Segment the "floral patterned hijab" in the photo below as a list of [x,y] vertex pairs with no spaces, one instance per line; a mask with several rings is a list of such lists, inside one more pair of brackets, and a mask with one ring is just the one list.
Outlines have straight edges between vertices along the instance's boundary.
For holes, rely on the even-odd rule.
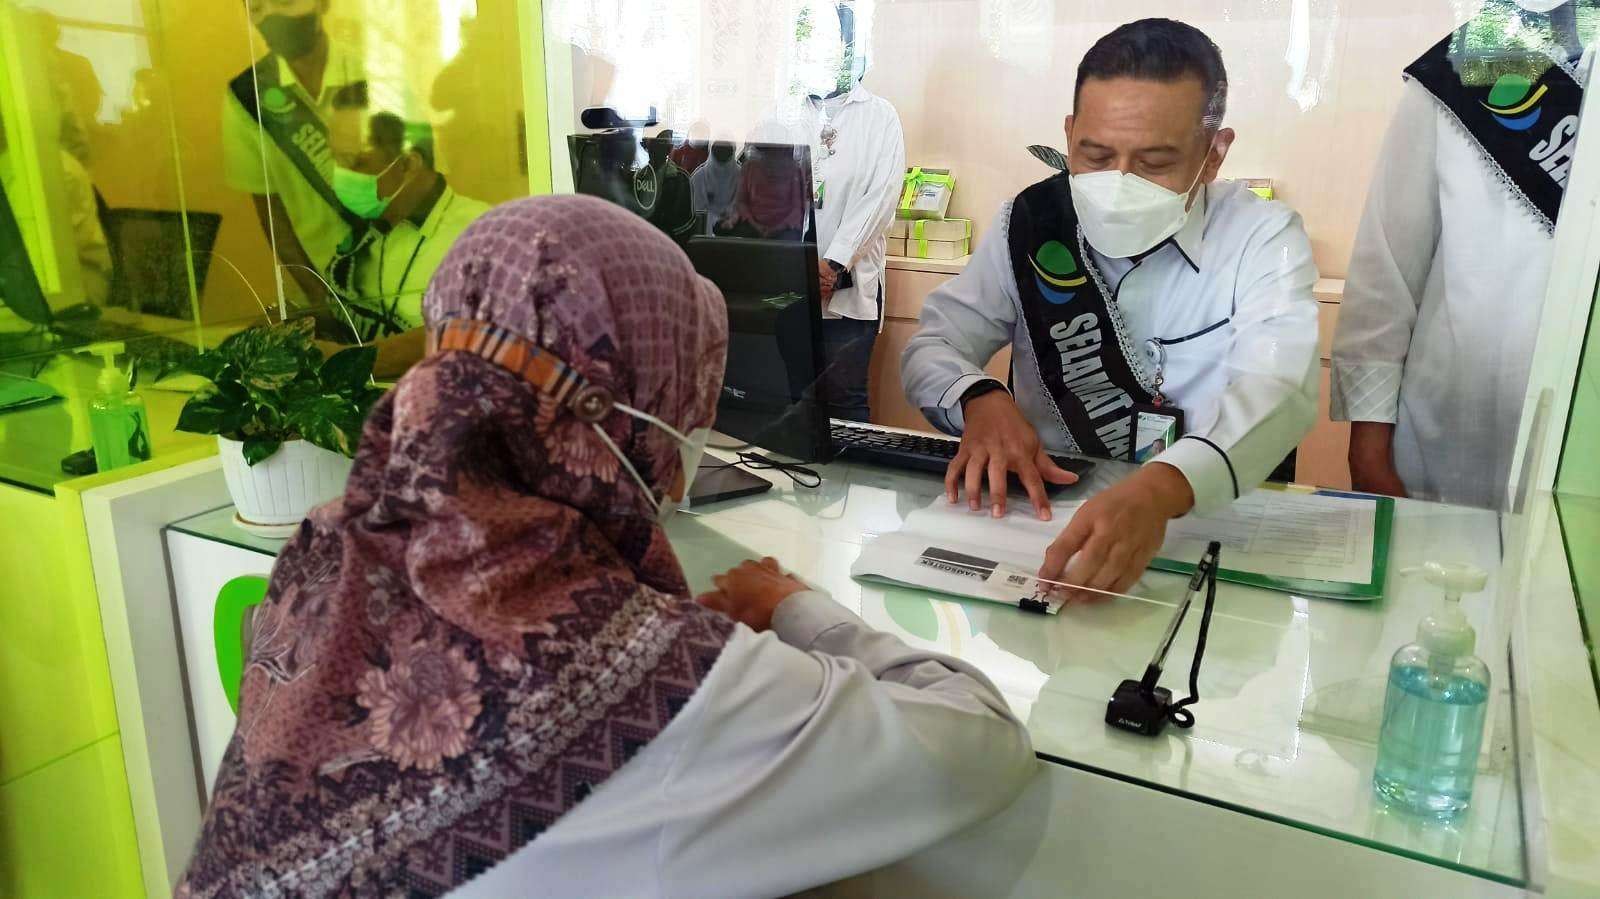
[[[647,498],[568,399],[537,389],[499,355],[476,349],[437,350],[407,374],[370,415],[344,497],[314,510],[281,554],[255,623],[236,730],[223,759],[197,851],[177,892],[181,896],[440,895],[494,865],[544,831],[662,730],[696,690],[731,632],[731,622],[696,605]],[[427,289],[424,312],[435,334],[465,321],[519,347],[519,356],[553,354],[587,387],[686,430],[710,423],[724,365],[727,323],[720,296],[665,236],[634,215],[591,197],[544,197],[504,204],[479,218],[456,243]],[[661,430],[603,406],[595,417],[653,490],[664,494],[681,468],[675,443]]]

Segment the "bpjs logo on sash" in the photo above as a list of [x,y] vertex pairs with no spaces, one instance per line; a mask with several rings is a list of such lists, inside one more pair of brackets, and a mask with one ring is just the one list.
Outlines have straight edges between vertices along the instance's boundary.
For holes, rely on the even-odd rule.
[[[1511,73],[1498,77],[1481,104],[1498,124],[1509,131],[1526,132],[1537,126],[1543,117],[1542,102],[1549,91],[1548,85],[1531,81],[1523,75]],[[1534,162],[1562,188],[1566,186],[1576,145],[1576,137],[1579,119],[1576,114],[1570,114],[1555,122],[1548,137],[1532,146],[1527,157]]]
[[1071,302],[1076,296],[1077,289],[1085,285],[1087,278],[1080,270],[1077,261],[1068,247],[1056,240],[1050,240],[1043,244],[1030,259],[1036,278],[1037,287],[1046,301],[1054,305],[1064,305]]

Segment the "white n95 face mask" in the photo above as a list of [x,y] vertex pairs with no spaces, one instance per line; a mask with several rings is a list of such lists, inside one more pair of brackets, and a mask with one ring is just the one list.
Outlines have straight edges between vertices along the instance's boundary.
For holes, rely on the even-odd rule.
[[1087,241],[1092,248],[1109,257],[1125,258],[1144,253],[1177,233],[1183,226],[1191,210],[1187,205],[1188,193],[1198,181],[1205,167],[1204,163],[1185,193],[1177,193],[1134,174],[1113,170],[1072,175],[1070,179],[1073,204]]
[[[686,436],[659,418],[621,403],[614,403],[612,408],[651,424],[665,431],[677,442],[684,473],[684,497],[688,496],[711,432],[710,428],[697,428]],[[626,456],[597,422],[591,422],[592,427],[635,482],[655,509],[657,522],[664,523],[679,509],[680,501],[667,494],[657,497]]]

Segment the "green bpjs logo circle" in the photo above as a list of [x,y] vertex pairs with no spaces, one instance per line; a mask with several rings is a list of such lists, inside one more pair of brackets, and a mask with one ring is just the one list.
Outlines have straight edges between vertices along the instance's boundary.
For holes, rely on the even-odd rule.
[[1512,131],[1527,131],[1539,121],[1542,111],[1539,104],[1549,89],[1545,84],[1536,86],[1524,76],[1517,74],[1504,74],[1497,79],[1482,104],[1499,124]]
[[1086,284],[1086,276],[1082,274],[1071,250],[1059,241],[1049,240],[1037,250],[1030,261],[1036,276],[1036,285],[1046,301],[1055,305],[1065,305],[1075,298],[1077,289]]
[[273,86],[265,89],[260,95],[260,106],[266,112],[275,116],[285,116],[293,112],[295,103],[292,98],[281,87]]

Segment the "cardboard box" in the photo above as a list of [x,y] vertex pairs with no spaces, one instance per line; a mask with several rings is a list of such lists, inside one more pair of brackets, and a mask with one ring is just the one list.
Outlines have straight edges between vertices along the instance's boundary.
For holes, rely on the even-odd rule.
[[926,241],[924,245],[914,241],[908,241],[907,253],[905,255],[911,258],[918,258],[940,260],[951,260],[961,258],[970,254],[969,240],[959,241]]
[[897,216],[908,219],[943,219],[948,209],[955,185],[955,180],[948,170],[917,167],[912,167],[907,171]]
[[960,258],[969,254],[972,225],[969,219],[946,219],[941,221],[929,220],[915,221],[912,225],[906,244],[906,257],[947,260]]
[[903,237],[891,237],[887,238],[887,255],[892,256],[899,256],[903,257],[907,255],[908,241]]
[[900,218],[896,218],[891,225],[887,233],[887,237],[891,239],[903,239],[908,237],[913,223],[906,219]]
[[1242,180],[1247,189],[1255,193],[1263,199],[1272,200],[1275,196],[1275,191],[1272,179],[1268,178],[1247,178]]

